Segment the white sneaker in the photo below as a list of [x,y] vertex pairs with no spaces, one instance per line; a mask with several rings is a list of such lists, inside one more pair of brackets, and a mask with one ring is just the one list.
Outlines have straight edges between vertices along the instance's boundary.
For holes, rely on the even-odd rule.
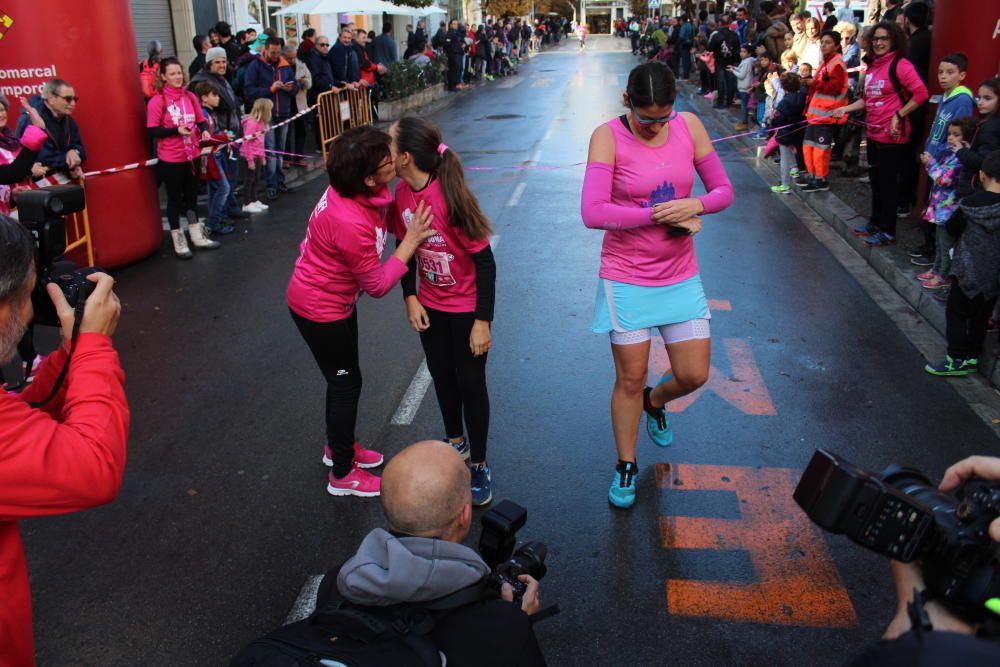
[[192,254],[188,246],[187,239],[183,229],[177,229],[170,232],[172,240],[174,251],[177,257],[183,259],[190,259]]
[[268,205],[259,200],[256,201],[252,203],[252,204],[258,207],[261,211],[265,211],[269,209]]
[[262,212],[254,203],[250,203],[243,206],[241,210],[244,212],[252,214]]

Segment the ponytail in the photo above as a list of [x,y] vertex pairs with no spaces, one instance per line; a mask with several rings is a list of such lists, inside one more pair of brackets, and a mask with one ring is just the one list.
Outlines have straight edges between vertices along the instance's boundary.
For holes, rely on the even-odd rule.
[[452,224],[460,228],[467,237],[473,240],[487,238],[492,232],[492,226],[482,210],[475,196],[468,188],[460,158],[456,153],[443,144],[439,129],[429,121],[408,115],[396,123],[396,139],[398,151],[410,153],[419,170],[438,176]]
[[477,199],[467,186],[461,161],[455,152],[446,147],[440,157],[440,163],[437,172],[452,223],[458,226],[470,240],[479,240],[488,237],[493,231],[490,222],[481,209]]

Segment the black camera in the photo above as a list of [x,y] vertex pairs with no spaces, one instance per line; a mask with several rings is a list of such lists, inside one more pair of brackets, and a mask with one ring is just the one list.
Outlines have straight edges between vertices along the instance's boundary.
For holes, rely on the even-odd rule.
[[914,469],[892,465],[880,474],[872,473],[820,448],[811,459],[793,495],[796,502],[816,524],[828,531],[843,534],[867,549],[902,562],[921,560],[925,582],[931,596],[967,618],[978,620],[988,617],[986,601],[1000,596],[1000,545],[991,541],[988,531],[991,521],[1000,516],[1000,482],[967,479],[953,494],[942,493],[925,475]]
[[36,248],[35,264],[37,276],[36,285],[32,298],[36,324],[59,326],[60,322],[45,287],[50,281],[58,284],[72,307],[83,303],[93,290],[94,284],[86,279],[87,275],[102,271],[98,266],[78,270],[76,265],[63,258],[66,248],[66,224],[63,216],[82,211],[85,207],[84,188],[74,185],[61,185],[19,193],[17,201],[19,221],[31,232]]
[[517,578],[521,575],[529,575],[540,581],[548,571],[545,562],[547,555],[547,548],[542,542],[530,541],[515,550],[517,531],[524,526],[527,518],[527,510],[513,502],[505,500],[497,504],[481,517],[482,529],[479,546],[480,555],[492,570],[492,582],[498,590],[506,583],[513,587],[515,603],[520,604],[527,586]]

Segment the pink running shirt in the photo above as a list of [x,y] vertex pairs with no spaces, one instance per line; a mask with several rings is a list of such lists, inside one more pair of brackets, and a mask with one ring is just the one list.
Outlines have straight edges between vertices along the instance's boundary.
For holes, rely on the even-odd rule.
[[476,267],[471,255],[484,250],[489,244],[489,239],[471,240],[451,220],[439,179],[434,179],[425,189],[415,193],[405,181],[400,180],[396,188],[394,210],[391,215],[390,230],[398,238],[404,238],[410,221],[420,201],[431,208],[434,218],[432,226],[438,233],[424,241],[415,254],[419,276],[418,299],[422,305],[440,311],[462,313],[474,312],[476,308]]
[[[678,113],[669,123],[668,138],[664,145],[655,148],[642,144],[618,117],[608,122],[615,139],[615,161],[612,182],[611,203],[622,206],[648,208],[654,205],[691,196],[695,175],[694,144],[684,118]],[[600,277],[624,283],[645,286],[662,286],[680,282],[697,275],[698,269],[692,236],[669,236],[667,226],[652,223],[647,226],[605,231],[601,256]]]

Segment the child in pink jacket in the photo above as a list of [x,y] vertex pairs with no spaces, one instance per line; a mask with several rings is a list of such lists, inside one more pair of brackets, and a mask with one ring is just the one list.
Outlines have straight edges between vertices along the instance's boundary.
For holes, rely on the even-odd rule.
[[273,102],[265,98],[259,98],[255,102],[250,113],[242,121],[244,135],[247,139],[242,143],[241,155],[246,161],[246,168],[243,185],[244,203],[243,210],[250,213],[260,213],[270,208],[259,199],[259,194],[262,188],[265,162],[264,135],[269,129],[273,106]]

